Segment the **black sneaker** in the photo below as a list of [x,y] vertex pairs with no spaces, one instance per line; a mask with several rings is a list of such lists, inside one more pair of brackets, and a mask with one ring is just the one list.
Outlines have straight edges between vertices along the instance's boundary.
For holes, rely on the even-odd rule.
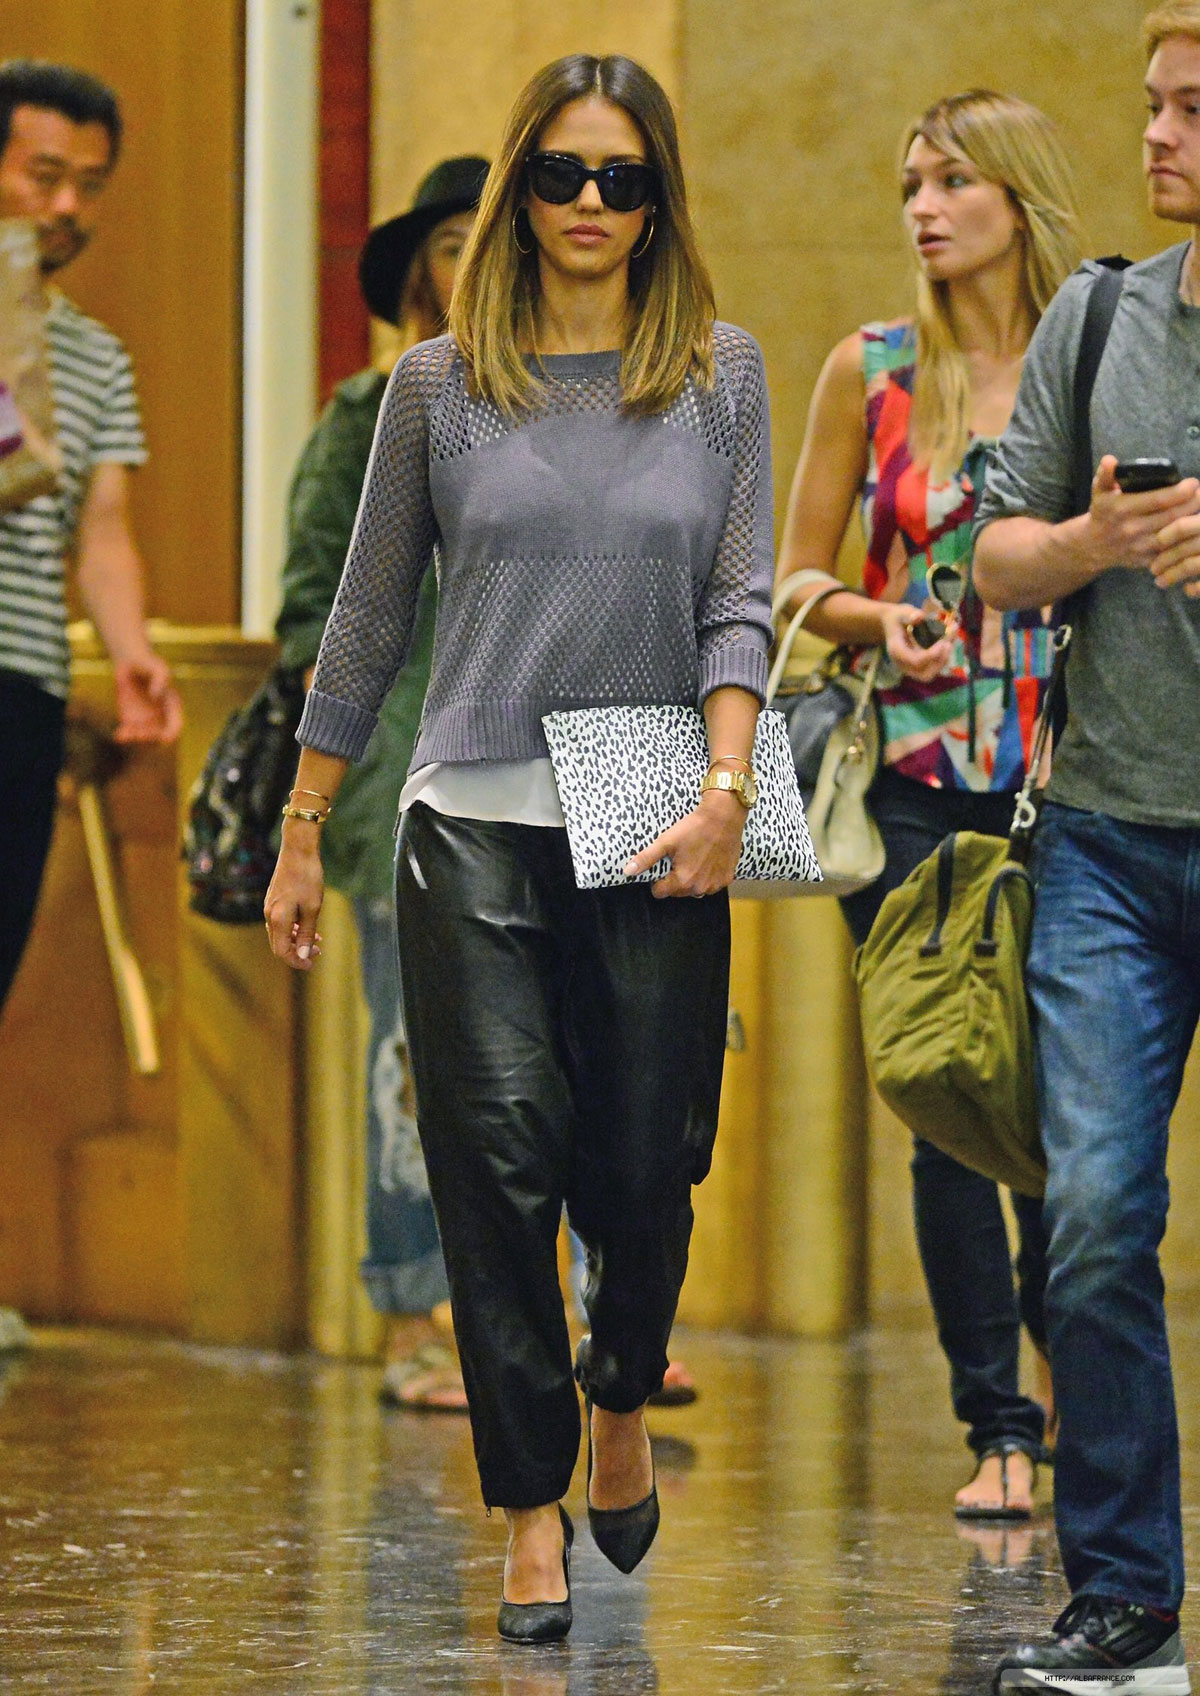
[[1055,1623],[1053,1642],[1021,1645],[1000,1661],[994,1683],[994,1692],[1041,1691],[1136,1696],[1190,1696],[1191,1689],[1177,1616],[1110,1598],[1082,1594],[1074,1598]]

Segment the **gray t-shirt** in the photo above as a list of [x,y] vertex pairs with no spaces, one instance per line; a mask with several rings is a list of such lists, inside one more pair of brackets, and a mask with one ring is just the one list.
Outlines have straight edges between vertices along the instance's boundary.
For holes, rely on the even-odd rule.
[[[1113,567],[1071,600],[1074,634],[1068,667],[1069,720],[1055,757],[1048,795],[1062,804],[1140,824],[1195,827],[1200,820],[1200,601],[1186,597],[1182,585],[1161,591],[1148,570]],[[1200,475],[1200,310],[1182,304],[1178,289],[1186,243],[1128,269],[1090,404],[1094,463],[1108,452],[1120,458],[1171,457],[1184,477]],[[1086,303],[1098,266],[1086,265],[1063,285],[1038,326],[1027,354],[1013,416],[990,466],[975,533],[997,518],[1026,515],[1058,523],[1072,515],[1073,380]]]
[[527,760],[547,755],[541,716],[553,710],[620,704],[698,704],[717,687],[736,684],[762,697],[766,683],[773,553],[768,411],[761,353],[747,333],[719,322],[714,329],[715,381],[707,389],[690,379],[676,401],[656,417],[633,416],[622,407],[619,352],[547,357],[544,391],[533,409],[513,419],[468,391],[456,346],[449,336],[417,345],[395,367],[383,402],[356,526],[298,735],[303,744],[352,759],[360,758],[409,642],[420,584],[431,556],[437,561],[439,592],[432,672],[412,763]]

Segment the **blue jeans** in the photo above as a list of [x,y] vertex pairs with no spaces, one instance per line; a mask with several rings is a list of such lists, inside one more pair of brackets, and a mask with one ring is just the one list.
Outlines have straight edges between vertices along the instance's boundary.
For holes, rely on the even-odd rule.
[[[1016,1292],[1005,1223],[996,1184],[917,1138],[912,1161],[914,1214],[918,1247],[941,1345],[949,1363],[953,1412],[968,1428],[967,1442],[977,1455],[998,1443],[1015,1443],[1035,1456],[1042,1449],[1044,1409],[1019,1391],[1019,1339],[1022,1320],[1037,1346],[1045,1347],[1043,1300],[1046,1267],[1041,1203],[1015,1193],[1011,1196],[1020,1234]],[[951,831],[968,830],[1006,836],[1015,804],[1012,794],[939,790],[883,769],[872,787],[869,801],[887,848],[886,870],[875,883],[842,901],[842,907],[856,943],[864,941],[882,901]]]
[[1200,1012],[1200,829],[1147,827],[1048,803],[1036,837],[1032,865],[1038,891],[1027,979],[1035,1017],[1041,1122],[1049,1169],[1045,1210],[1049,1234],[1048,1329],[1060,1424],[1054,1507],[1064,1570],[1071,1589],[1175,1610],[1184,1590],[1178,1438],[1158,1249],[1167,1222],[1167,1131]]
[[376,1311],[390,1315],[426,1314],[449,1296],[448,1286],[413,1109],[408,1049],[400,1003],[394,906],[391,900],[358,900],[353,904],[359,934],[363,988],[371,1018],[366,1062],[367,1138],[367,1255],[360,1268],[369,1299]]

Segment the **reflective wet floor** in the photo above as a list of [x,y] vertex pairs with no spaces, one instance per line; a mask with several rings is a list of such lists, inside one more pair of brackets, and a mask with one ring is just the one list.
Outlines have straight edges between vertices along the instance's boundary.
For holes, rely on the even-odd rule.
[[[969,1462],[948,1412],[944,1365],[925,1329],[877,1333],[849,1344],[767,1342],[694,1334],[676,1342],[703,1391],[697,1405],[652,1418],[664,1522],[651,1556],[624,1579],[596,1553],[585,1528],[582,1465],[568,1504],[576,1520],[575,1627],[567,1645],[522,1650],[494,1636],[504,1527],[480,1508],[464,1419],[380,1410],[373,1368],[76,1332],[42,1333],[33,1352],[0,1363],[0,1690],[74,1696],[262,1690],[286,1696],[493,1693],[497,1696],[740,1696],[769,1692],[886,1692],[890,1696],[963,1696],[988,1690],[988,1667],[1010,1637],[1045,1625],[1065,1599],[1046,1505],[1029,1528],[972,1530],[956,1525],[949,1506]],[[1175,1317],[1174,1335],[1185,1446],[1185,1500],[1200,1456],[1200,1315]],[[1195,1509],[1186,1525],[1193,1563],[1200,1539]]]

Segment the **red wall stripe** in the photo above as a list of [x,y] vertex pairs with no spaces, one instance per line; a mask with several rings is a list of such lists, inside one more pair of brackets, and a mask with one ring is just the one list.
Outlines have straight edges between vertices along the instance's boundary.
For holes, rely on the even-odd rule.
[[323,0],[320,54],[319,247],[319,385],[322,404],[339,381],[366,365],[370,356],[369,316],[357,282],[357,259],[369,226],[371,0]]

